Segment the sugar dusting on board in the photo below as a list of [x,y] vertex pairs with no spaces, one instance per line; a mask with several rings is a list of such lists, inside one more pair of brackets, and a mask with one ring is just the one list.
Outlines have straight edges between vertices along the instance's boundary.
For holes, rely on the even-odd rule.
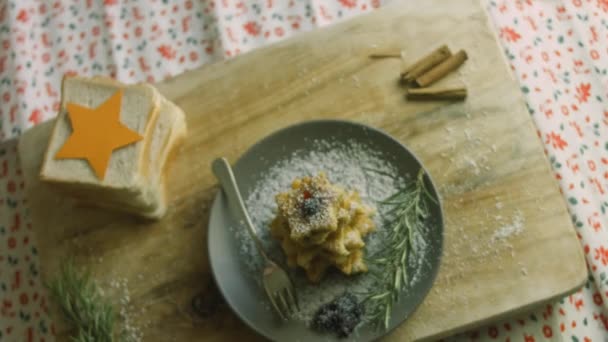
[[[449,281],[463,282],[470,278],[475,266],[471,261],[497,265],[494,270],[503,276],[507,274],[512,277],[528,277],[529,271],[524,255],[518,255],[518,245],[515,239],[526,234],[527,214],[518,205],[524,198],[532,198],[527,189],[507,189],[496,184],[496,179],[501,180],[513,170],[524,166],[525,158],[519,158],[517,153],[520,149],[518,140],[502,141],[496,139],[496,132],[488,125],[492,110],[473,103],[481,98],[472,95],[479,89],[472,84],[467,84],[465,74],[474,71],[475,61],[469,61],[459,71],[462,82],[466,84],[471,96],[462,104],[444,107],[436,110],[442,118],[449,117],[445,122],[440,140],[442,148],[437,155],[444,160],[445,167],[439,172],[445,181],[440,181],[440,193],[449,200],[444,201],[444,208],[457,214],[445,216],[447,230],[451,230],[454,237],[444,251],[443,260],[452,260]],[[434,287],[435,297],[447,307],[468,307],[470,298],[464,293],[450,291],[449,288]],[[546,210],[536,197],[536,204],[541,212]],[[476,198],[475,193],[484,195]]]
[[511,222],[500,227],[495,231],[492,237],[492,241],[503,240],[508,238],[519,234],[523,231],[524,227],[524,218],[521,212],[517,211],[513,216]]
[[[270,166],[267,172],[259,178],[245,200],[251,218],[266,249],[272,257],[278,260],[284,260],[280,247],[270,236],[269,225],[276,213],[275,195],[289,189],[293,180],[300,177],[316,175],[324,171],[331,182],[348,190],[358,190],[364,203],[377,208],[378,213],[373,217],[378,230],[366,237],[366,255],[370,255],[381,249],[384,235],[383,223],[387,216],[382,206],[375,207],[376,202],[387,197],[403,186],[411,175],[400,175],[392,161],[391,156],[386,156],[354,141],[345,144],[326,140],[309,141],[310,147],[305,151],[297,151],[287,158]],[[292,273],[299,297],[300,310],[295,317],[304,322],[309,323],[316,310],[323,304],[330,301],[347,290],[354,293],[362,292],[370,286],[374,280],[368,273],[349,277],[336,272],[330,272],[316,285],[310,284],[303,273],[297,271]],[[259,279],[260,259],[255,248],[244,227],[231,227],[240,243],[244,263],[254,279]],[[418,244],[410,264],[411,273],[410,286],[421,278],[421,266],[424,260],[428,244],[423,241],[424,231],[417,236]],[[269,303],[259,303],[266,306],[270,311]]]
[[143,330],[149,327],[150,322],[140,322],[136,325],[135,321],[141,321],[140,316],[145,313],[145,308],[143,307],[136,311],[132,303],[129,288],[128,280],[125,278],[116,277],[118,278],[112,278],[107,285],[106,291],[114,294],[114,296],[118,298],[118,302],[115,304],[120,322],[120,334],[126,341],[135,342],[144,341]]

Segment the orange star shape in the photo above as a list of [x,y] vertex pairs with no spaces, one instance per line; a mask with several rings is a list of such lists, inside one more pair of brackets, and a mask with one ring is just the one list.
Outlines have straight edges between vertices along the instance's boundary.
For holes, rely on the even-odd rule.
[[143,137],[120,122],[120,112],[122,96],[122,92],[118,91],[98,107],[94,109],[89,108],[73,103],[67,103],[67,110],[71,123],[73,132],[54,157],[58,159],[86,159],[98,178],[102,180],[104,179],[108,164],[113,150],[123,147],[141,140]]

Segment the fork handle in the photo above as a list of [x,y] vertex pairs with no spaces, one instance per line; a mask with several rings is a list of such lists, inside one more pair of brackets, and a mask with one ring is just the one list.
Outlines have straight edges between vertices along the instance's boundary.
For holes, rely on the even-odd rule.
[[257,235],[256,230],[248,214],[231,167],[227,160],[224,158],[216,158],[212,164],[212,170],[214,174],[219,181],[227,198],[230,209],[236,217],[245,221],[247,229],[259,252],[268,263],[269,259],[265,252]]

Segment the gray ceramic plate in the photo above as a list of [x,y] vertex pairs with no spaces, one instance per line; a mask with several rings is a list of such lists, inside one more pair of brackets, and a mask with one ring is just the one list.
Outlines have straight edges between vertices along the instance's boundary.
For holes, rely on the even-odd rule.
[[[276,341],[308,341],[333,340],[333,336],[316,334],[301,321],[280,322],[264,303],[268,302],[264,291],[248,268],[240,251],[240,243],[231,227],[238,226],[239,219],[235,219],[229,210],[225,197],[220,190],[214,201],[211,211],[208,235],[208,246],[210,262],[215,279],[222,294],[235,313],[247,324],[263,336]],[[274,164],[291,156],[294,151],[306,150],[310,145],[310,141],[329,139],[346,144],[356,142],[387,157],[400,174],[415,175],[422,166],[412,153],[397,141],[381,131],[356,123],[341,121],[311,121],[285,128],[265,138],[249,149],[233,166],[236,179],[244,199],[252,192],[256,183]],[[419,262],[418,279],[403,293],[399,302],[395,305],[390,323],[391,330],[404,321],[424,299],[431,287],[438,271],[442,252],[443,234],[443,222],[440,204],[431,204],[431,219],[422,236],[427,245],[423,262]],[[349,340],[367,341],[375,339],[387,333],[377,331],[370,326],[362,325]],[[434,198],[439,202],[436,190],[430,178],[426,176],[427,187]],[[257,227],[257,229],[267,229],[267,227]],[[267,194],[273,198],[276,194]]]

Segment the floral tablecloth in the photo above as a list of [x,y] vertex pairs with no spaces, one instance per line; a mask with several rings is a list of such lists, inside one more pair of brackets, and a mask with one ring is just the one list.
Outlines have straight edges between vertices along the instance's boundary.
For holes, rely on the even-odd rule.
[[[38,275],[37,253],[23,193],[24,183],[16,156],[16,139],[24,130],[54,116],[59,104],[59,86],[63,73],[106,74],[125,82],[156,81],[215,60],[231,57],[304,31],[373,10],[387,2],[379,0],[224,0],[192,1],[147,0],[139,1],[100,0],[62,1],[4,0],[0,2],[0,142],[0,178],[0,341],[52,341],[52,323],[47,313],[47,297]],[[459,340],[541,341],[546,340],[587,341],[608,341],[608,122],[608,0],[483,0],[508,60],[527,101],[529,110],[570,210],[590,271],[589,281],[581,291],[515,319],[499,322],[453,338]]]

